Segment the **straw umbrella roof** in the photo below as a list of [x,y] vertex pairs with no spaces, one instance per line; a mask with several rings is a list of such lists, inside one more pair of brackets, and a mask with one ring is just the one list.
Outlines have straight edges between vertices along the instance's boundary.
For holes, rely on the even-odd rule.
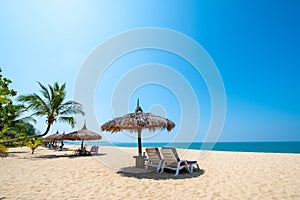
[[64,140],[62,139],[64,135],[59,133],[58,134],[58,130],[56,133],[46,137],[46,138],[43,139],[43,141],[48,142],[53,141],[57,141]]
[[135,113],[131,113],[127,114],[122,117],[118,117],[114,119],[107,122],[101,126],[101,130],[103,131],[118,132],[122,130],[126,130],[132,132],[138,132],[138,152],[141,157],[142,152],[141,137],[141,131],[144,129],[148,130],[153,131],[160,129],[166,129],[169,131],[175,127],[175,123],[168,119],[158,116],[153,115],[150,113],[144,113],[142,109],[139,105],[139,99],[138,99],[136,108]]
[[144,113],[140,111],[139,111],[135,113],[130,113],[125,115],[122,117],[118,117],[114,119],[109,121],[101,126],[101,130],[103,131],[118,132],[122,130],[127,130],[131,132],[139,131],[137,130],[139,129],[144,129],[152,131],[163,129],[167,129],[169,131],[176,126],[175,125],[171,120],[158,116],[153,115],[150,113]]
[[79,130],[69,133],[63,136],[62,140],[81,140],[82,142],[81,147],[83,147],[83,141],[86,140],[100,140],[103,138],[100,135],[95,132],[93,132],[89,130],[86,128],[86,124],[84,124],[83,128]]

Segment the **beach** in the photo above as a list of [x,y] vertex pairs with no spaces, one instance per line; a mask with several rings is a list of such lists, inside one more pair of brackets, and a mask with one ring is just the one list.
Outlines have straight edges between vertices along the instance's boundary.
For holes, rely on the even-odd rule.
[[0,160],[0,199],[8,200],[13,199],[300,199],[300,154],[251,153],[241,152],[231,152],[211,151],[205,158],[199,158],[200,150],[177,149],[179,156],[183,159],[197,160],[201,169],[200,171],[195,170],[192,175],[183,171],[176,178],[173,171],[158,173],[151,170],[145,170],[135,171],[133,155],[137,153],[137,148],[99,147],[99,154],[90,156],[75,156],[73,150],[77,147],[69,146],[69,150],[63,151],[55,151],[39,147],[32,156],[30,149],[26,147],[9,149],[9,156]]

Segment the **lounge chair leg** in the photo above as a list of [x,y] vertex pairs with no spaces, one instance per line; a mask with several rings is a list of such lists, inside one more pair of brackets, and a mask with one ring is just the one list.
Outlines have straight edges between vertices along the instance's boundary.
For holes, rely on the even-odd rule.
[[159,172],[161,164],[161,162],[159,162],[156,172]]
[[182,161],[180,161],[179,163],[178,161],[176,172],[174,176],[178,176],[180,167]]
[[161,171],[160,173],[163,173],[165,165],[165,162],[163,160]]
[[179,169],[177,167],[176,172],[174,176],[178,176],[179,172]]

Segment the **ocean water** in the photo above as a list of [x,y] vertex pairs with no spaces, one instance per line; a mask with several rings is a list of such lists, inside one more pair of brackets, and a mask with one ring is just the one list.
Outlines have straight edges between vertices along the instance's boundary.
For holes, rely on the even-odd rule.
[[[224,151],[248,152],[253,152],[276,153],[293,153],[300,154],[300,141],[292,142],[218,142],[214,145],[211,143],[194,142],[190,143],[166,143],[162,142],[156,143],[142,143],[142,147],[171,147],[189,149],[203,150]],[[107,146],[130,147],[137,147],[137,143],[112,143],[114,144],[98,141],[85,141],[84,143],[88,145]],[[81,141],[65,141],[66,144],[80,145]]]

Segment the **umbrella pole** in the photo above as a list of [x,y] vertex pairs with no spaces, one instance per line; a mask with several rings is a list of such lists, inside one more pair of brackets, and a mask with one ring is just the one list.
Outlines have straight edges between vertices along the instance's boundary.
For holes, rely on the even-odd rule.
[[82,150],[83,148],[83,141],[82,139],[81,148]]
[[142,149],[141,134],[141,128],[138,128],[138,152],[139,156],[142,156]]

